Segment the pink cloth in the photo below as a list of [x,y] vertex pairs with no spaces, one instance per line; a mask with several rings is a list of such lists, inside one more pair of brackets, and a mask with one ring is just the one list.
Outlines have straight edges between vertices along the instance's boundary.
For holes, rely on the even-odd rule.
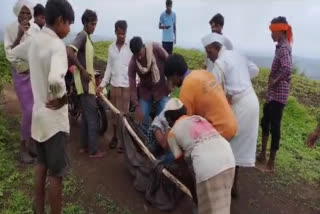
[[21,140],[30,140],[31,138],[31,129],[32,115],[33,105],[34,103],[33,96],[30,79],[30,75],[28,74],[20,74],[16,72],[15,68],[13,68],[12,71],[14,85],[15,89],[21,108],[22,119],[21,120]]

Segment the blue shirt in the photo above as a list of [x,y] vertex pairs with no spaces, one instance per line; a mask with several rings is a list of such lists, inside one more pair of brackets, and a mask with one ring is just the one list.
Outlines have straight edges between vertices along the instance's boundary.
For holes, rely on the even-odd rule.
[[162,40],[164,42],[173,42],[174,40],[174,26],[176,23],[176,16],[174,12],[172,10],[171,14],[167,14],[166,12],[163,12],[160,17],[160,21],[161,25],[168,26],[170,26],[171,27],[167,29],[163,29],[163,33]]

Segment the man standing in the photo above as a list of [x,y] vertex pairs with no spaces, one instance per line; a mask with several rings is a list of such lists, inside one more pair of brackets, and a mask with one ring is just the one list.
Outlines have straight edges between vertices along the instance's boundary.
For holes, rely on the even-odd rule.
[[105,155],[98,150],[98,131],[99,117],[97,108],[96,93],[96,87],[95,83],[93,62],[94,58],[94,49],[93,44],[91,40],[90,35],[94,33],[96,25],[98,20],[97,15],[94,11],[90,10],[86,10],[82,16],[82,22],[84,26],[83,31],[80,32],[75,39],[68,48],[68,56],[72,64],[76,65],[77,68],[74,74],[75,83],[77,92],[80,97],[80,101],[82,110],[82,139],[82,148],[79,152],[89,152],[89,158],[101,158]]
[[224,25],[224,17],[219,13],[215,15],[214,15],[210,21],[209,22],[211,29],[212,33],[217,33],[221,35],[223,35],[223,44],[227,50],[233,50],[233,46],[231,41],[225,36],[224,36],[222,32]]
[[167,52],[168,54],[172,54],[173,50],[173,46],[176,42],[176,16],[175,12],[172,11],[172,0],[167,0],[166,3],[166,11],[162,13],[160,17],[159,28],[160,29],[163,31],[162,38],[162,43],[163,47]]
[[205,70],[198,70],[190,72],[182,55],[174,54],[168,57],[168,59],[166,63],[165,74],[171,87],[181,87],[179,98],[187,109],[187,115],[198,115],[208,120],[217,131],[227,140],[231,140],[235,135],[237,131],[237,122],[234,114],[228,102],[223,89],[213,74]]
[[[225,36],[224,36],[222,32],[224,25],[224,17],[219,13],[215,15],[214,15],[210,21],[209,22],[210,27],[213,34],[217,34],[221,35],[221,42],[224,47],[228,50],[233,50],[233,46],[231,41]],[[208,71],[211,72],[212,72],[214,66],[212,61],[208,58],[206,60],[206,66]]]
[[[149,126],[149,117],[151,110],[152,104],[155,103],[156,107],[156,116],[162,111],[168,99],[169,89],[168,91],[167,82],[164,73],[164,68],[166,60],[167,60],[168,54],[159,44],[155,43],[150,43],[144,44],[140,37],[133,37],[130,42],[130,48],[133,54],[128,68],[130,91],[130,98],[136,110],[139,122],[143,122],[144,129],[147,131]],[[140,79],[140,82],[138,86],[138,90],[137,92],[136,77],[137,73]]]
[[[111,83],[111,101],[119,111],[126,114],[129,110],[129,104],[130,98],[129,85],[128,68],[132,55],[129,45],[126,41],[127,26],[127,22],[124,20],[120,20],[115,23],[115,33],[117,38],[115,42],[110,45],[108,53],[108,62],[104,77],[100,85],[97,89],[98,94],[101,93],[104,88]],[[110,148],[115,148],[117,145],[119,137],[119,118],[114,114],[113,119],[114,131],[112,141],[109,145]],[[122,141],[118,146],[119,152],[121,152],[122,148]]]
[[258,162],[265,163],[266,161],[266,151],[270,131],[272,136],[271,143],[270,156],[266,168],[267,171],[274,171],[276,154],[279,147],[281,135],[281,123],[283,111],[288,99],[290,82],[292,71],[292,51],[291,46],[293,39],[292,30],[285,17],[281,17],[274,18],[271,22],[270,29],[272,33],[272,38],[274,42],[277,42],[276,49],[268,84],[267,99],[263,109],[263,117],[261,122],[262,130],[262,147],[261,152],[257,158]]
[[41,30],[44,27],[45,23],[45,9],[43,5],[39,4],[37,4],[34,8],[34,23],[38,25],[40,28]]
[[259,121],[259,102],[255,92],[252,86],[251,79],[259,74],[259,69],[256,65],[249,61],[243,56],[234,51],[226,50],[223,46],[223,37],[218,34],[210,34],[201,39],[206,50],[207,56],[213,63],[213,72],[217,78],[218,82],[223,86],[226,96],[232,106],[233,111],[238,121],[238,131],[235,137],[230,142],[235,157],[237,169],[236,170],[234,184],[232,193],[233,197],[238,195],[237,181],[238,167],[255,167],[256,147],[258,135]]
[[[30,73],[32,89],[34,93],[34,103],[32,119],[32,138],[36,141],[38,156],[38,161],[35,170],[35,195],[34,202],[36,214],[45,214],[45,206],[46,186],[48,186],[48,191],[47,193],[52,214],[58,214],[62,213],[62,195],[63,190],[62,181],[68,170],[69,166],[68,154],[66,150],[68,142],[69,125],[66,87],[64,78],[68,68],[68,63],[65,45],[62,39],[67,36],[70,30],[70,25],[74,20],[74,13],[70,4],[65,0],[48,0],[46,7],[46,26],[36,37],[32,38],[29,54]],[[48,183],[45,181],[48,177]]]
[[35,35],[39,31],[39,27],[30,21],[31,21],[33,13],[33,6],[28,1],[22,0],[18,0],[13,9],[13,10],[17,18],[18,19],[6,27],[4,41],[6,57],[11,64],[14,87],[20,104],[22,113],[20,137],[21,138],[19,156],[20,162],[28,164],[32,163],[33,159],[31,155],[36,155],[32,148],[31,133],[32,109],[34,104],[30,78],[28,59],[28,49],[29,51],[31,37]]

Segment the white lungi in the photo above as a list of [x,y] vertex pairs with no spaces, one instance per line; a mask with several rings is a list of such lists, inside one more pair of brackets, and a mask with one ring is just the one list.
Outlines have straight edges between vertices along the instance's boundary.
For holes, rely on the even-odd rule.
[[253,88],[251,87],[245,91],[232,97],[232,108],[237,120],[238,124],[238,130],[236,135],[231,141],[231,147],[233,151],[236,163],[237,166],[244,167],[254,167],[256,158],[256,148],[258,135],[259,121],[259,102],[257,97]]

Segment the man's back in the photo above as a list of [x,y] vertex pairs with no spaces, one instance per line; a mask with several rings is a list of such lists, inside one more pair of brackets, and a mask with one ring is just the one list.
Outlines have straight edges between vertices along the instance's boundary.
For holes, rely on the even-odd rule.
[[[51,99],[60,98],[66,93],[66,88],[64,80],[64,77],[67,71],[68,67],[66,48],[61,39],[50,29],[45,27],[38,35],[33,38],[29,52],[29,58],[31,82],[34,98],[34,102],[32,122],[32,137],[39,142],[42,142],[47,140],[59,131],[69,132],[68,109],[66,105],[57,110],[52,110],[46,107],[46,103]],[[56,94],[52,94],[49,89],[49,85],[59,85],[59,90]]]
[[183,102],[187,109],[187,115],[198,115],[203,117],[209,121],[223,137],[229,140],[236,134],[237,128],[237,121],[227,100],[224,92],[220,84],[216,80],[213,74],[205,70],[197,70],[191,72],[184,80],[181,88],[180,95],[179,99]]

